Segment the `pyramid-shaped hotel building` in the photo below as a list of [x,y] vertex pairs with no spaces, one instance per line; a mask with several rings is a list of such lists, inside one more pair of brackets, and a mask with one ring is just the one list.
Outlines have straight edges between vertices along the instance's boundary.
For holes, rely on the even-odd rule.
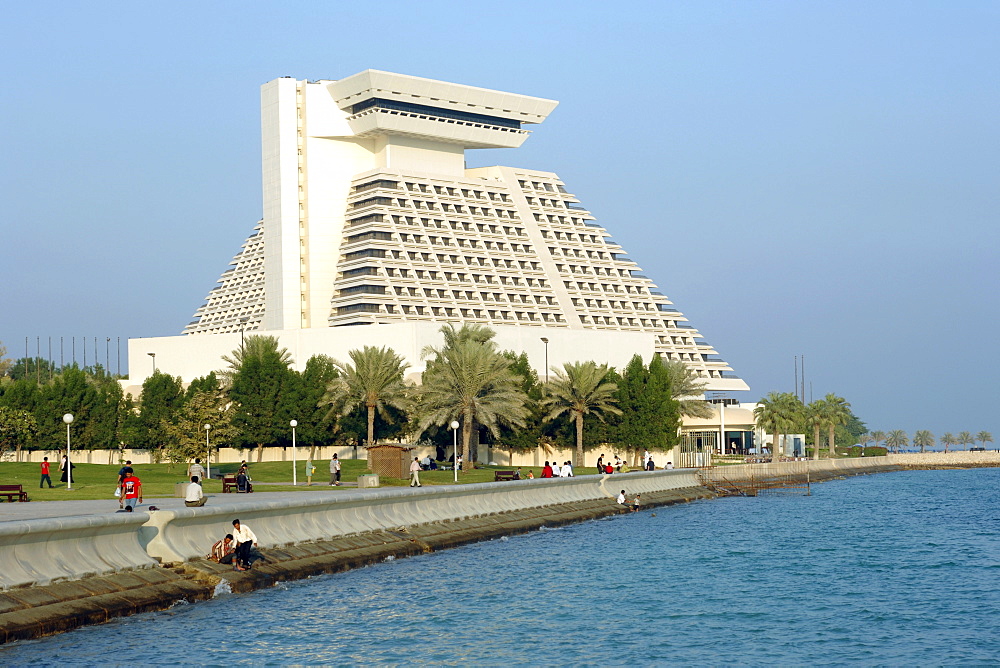
[[315,352],[346,360],[346,351],[366,345],[390,345],[419,371],[421,348],[441,342],[438,331],[444,323],[480,323],[496,330],[499,347],[526,352],[542,376],[546,365],[589,359],[622,367],[633,354],[682,360],[706,379],[708,390],[747,390],[747,386],[625,252],[555,173],[511,167],[465,168],[466,149],[519,147],[530,134],[525,126],[541,123],[557,105],[555,101],[368,69],[342,80],[302,81],[281,77],[262,86],[263,217],[180,336],[130,340],[130,382],[141,382],[155,367],[188,380],[223,366],[220,357],[234,349],[247,332],[277,335],[300,367]]

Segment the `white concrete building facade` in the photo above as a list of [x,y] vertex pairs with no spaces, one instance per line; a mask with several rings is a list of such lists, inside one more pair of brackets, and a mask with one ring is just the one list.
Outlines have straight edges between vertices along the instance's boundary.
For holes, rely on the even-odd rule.
[[622,367],[634,353],[681,360],[706,380],[710,391],[748,390],[747,386],[577,199],[555,173],[502,166],[466,169],[465,150],[480,148],[517,148],[529,135],[525,126],[541,123],[556,106],[556,101],[379,71],[369,70],[340,80],[302,81],[284,77],[263,85],[261,97],[263,190],[263,216],[181,336],[130,340],[130,384],[138,384],[156,368],[188,380],[223,366],[220,356],[233,350],[246,333],[269,333],[290,350],[298,368],[315,352],[345,360],[347,351],[365,345],[389,345],[407,358],[415,372],[423,368],[418,353],[424,345],[441,343],[437,332],[444,323],[476,323],[496,328],[500,347],[525,352],[543,377],[545,367],[588,358]]

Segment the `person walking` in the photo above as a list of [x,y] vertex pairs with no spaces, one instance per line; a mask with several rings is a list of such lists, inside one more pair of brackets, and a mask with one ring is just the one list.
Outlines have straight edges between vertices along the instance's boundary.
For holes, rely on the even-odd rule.
[[131,468],[127,468],[126,475],[121,484],[120,509],[123,508],[128,512],[133,512],[135,507],[143,502],[143,499],[140,479],[136,476]]
[[193,464],[189,464],[187,473],[189,478],[196,475],[199,481],[204,480],[205,473],[205,469],[200,463],[200,458],[196,458]]
[[50,464],[48,460],[48,457],[44,457],[40,467],[41,469],[40,490],[44,485],[47,481],[49,488],[52,488],[52,482],[50,476]]
[[330,486],[339,486],[341,483],[341,464],[337,454],[334,454],[330,461]]
[[422,486],[419,479],[419,473],[422,468],[417,457],[414,457],[414,459],[410,466],[410,487],[420,487]]
[[73,481],[72,470],[75,466],[69,459],[67,455],[63,455],[59,469],[61,473],[60,481],[66,483]]
[[234,528],[232,533],[236,546],[234,560],[234,566],[235,570],[249,570],[251,565],[250,560],[250,551],[253,546],[257,544],[257,538],[253,531],[247,526],[241,524],[239,519],[234,519],[232,523]]
[[198,475],[192,475],[190,479],[191,481],[186,490],[185,499],[185,506],[190,507],[199,507],[204,506],[206,499],[204,496]]

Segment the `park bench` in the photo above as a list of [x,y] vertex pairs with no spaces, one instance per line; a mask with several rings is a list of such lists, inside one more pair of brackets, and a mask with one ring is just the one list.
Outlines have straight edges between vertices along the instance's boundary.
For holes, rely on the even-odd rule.
[[511,471],[495,471],[494,478],[495,481],[507,481],[519,479],[518,478],[516,471],[509,470]]
[[26,502],[30,501],[27,493],[23,491],[22,485],[19,484],[15,485],[0,485],[0,496],[7,496],[7,502],[14,502],[15,500],[21,502]]
[[[223,485],[223,493],[239,492],[235,475],[228,475],[223,477],[222,481]],[[253,489],[252,485],[248,480],[247,485],[247,493],[252,493]]]

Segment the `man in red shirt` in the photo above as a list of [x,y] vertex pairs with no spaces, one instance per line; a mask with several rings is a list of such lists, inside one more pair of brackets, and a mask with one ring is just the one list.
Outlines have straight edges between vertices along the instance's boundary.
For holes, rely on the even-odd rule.
[[141,481],[135,475],[132,469],[128,468],[122,481],[121,485],[120,508],[124,507],[127,512],[132,512],[137,504],[141,504],[143,500],[141,488]]
[[50,477],[50,464],[48,460],[48,457],[44,457],[41,466],[41,473],[40,488],[42,488],[47,481],[49,488],[52,488],[52,483]]

